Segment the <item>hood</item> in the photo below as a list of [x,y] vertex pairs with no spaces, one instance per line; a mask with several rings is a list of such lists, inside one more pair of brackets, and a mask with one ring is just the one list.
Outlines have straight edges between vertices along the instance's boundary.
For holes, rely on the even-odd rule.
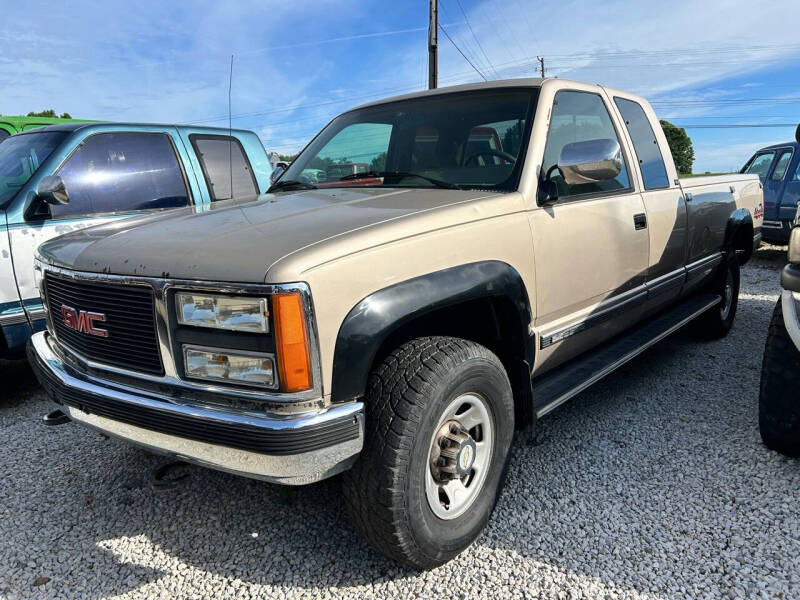
[[71,233],[44,243],[39,249],[42,259],[51,264],[73,270],[124,275],[248,283],[262,282],[270,265],[291,253],[349,232],[430,210],[487,196],[485,191],[359,188],[335,188],[262,195],[256,199],[220,202],[121,220]]

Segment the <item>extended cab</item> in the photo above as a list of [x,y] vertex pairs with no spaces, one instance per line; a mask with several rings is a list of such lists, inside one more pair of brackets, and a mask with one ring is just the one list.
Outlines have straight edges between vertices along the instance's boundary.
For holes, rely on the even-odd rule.
[[[344,493],[356,528],[387,555],[421,569],[444,563],[469,545],[486,525],[500,492],[514,431],[527,426],[689,321],[707,337],[723,337],[734,323],[741,265],[747,261],[760,237],[762,192],[757,176],[737,175],[679,180],[657,118],[643,98],[605,87],[558,79],[526,79],[438,89],[365,105],[338,116],[312,140],[265,195],[255,201],[218,203],[207,210],[188,208],[157,219],[143,218],[66,235],[40,247],[38,277],[47,308],[48,328],[31,339],[29,356],[42,383],[62,409],[50,421],[69,419],[136,444],[200,464],[274,482],[305,484],[343,472]],[[356,157],[372,167],[317,185],[303,176],[312,164],[345,162]]]
[[259,138],[253,132],[233,130],[182,126],[84,122],[71,122],[37,128],[6,138],[0,145],[0,330],[0,357],[21,356],[31,332],[44,329],[44,311],[34,282],[33,262],[35,249],[44,241],[67,232],[137,214],[159,212],[170,208],[194,206],[203,211],[215,200],[244,196],[253,196],[268,189],[271,167]]

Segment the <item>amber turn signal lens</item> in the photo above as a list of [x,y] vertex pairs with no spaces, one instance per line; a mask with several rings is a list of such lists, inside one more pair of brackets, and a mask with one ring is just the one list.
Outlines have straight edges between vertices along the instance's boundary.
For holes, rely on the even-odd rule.
[[285,392],[294,392],[306,390],[311,388],[311,374],[309,344],[302,299],[299,293],[273,295],[272,304],[276,338],[278,366],[281,390]]

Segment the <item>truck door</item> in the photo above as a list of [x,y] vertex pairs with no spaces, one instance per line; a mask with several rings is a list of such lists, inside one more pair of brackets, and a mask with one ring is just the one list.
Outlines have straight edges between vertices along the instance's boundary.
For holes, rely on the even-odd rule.
[[796,210],[797,205],[800,204],[800,152],[795,151],[794,155],[794,159],[788,171],[784,177],[785,185],[784,183],[783,194],[781,200],[781,210],[785,213],[791,213],[791,211]]
[[642,105],[633,99],[615,96],[614,101],[624,122],[625,128],[636,154],[643,200],[648,219],[649,249],[646,283],[648,290],[647,309],[653,312],[675,300],[680,293],[685,277],[684,267],[687,247],[687,212],[685,200],[676,179],[677,174],[670,165],[669,172],[661,149],[668,147],[663,135],[659,138],[654,129],[655,115],[648,116]]
[[[777,151],[776,158],[768,175],[763,183],[765,198],[769,197],[773,200],[775,221],[788,221],[794,218],[797,204],[796,199],[794,203],[785,193],[793,174],[787,176],[793,156],[793,148],[782,148]],[[790,227],[786,227],[781,223],[782,228],[786,230],[787,240]]]
[[556,93],[547,136],[542,167],[544,174],[557,164],[562,148],[568,143],[600,139],[612,139],[622,147],[623,163],[621,171],[615,178],[589,184],[567,185],[556,168],[550,172],[558,190],[558,201],[552,206],[534,209],[529,214],[534,246],[536,277],[536,325],[539,336],[537,371],[542,373],[635,323],[646,295],[644,282],[647,269],[649,240],[644,205],[630,175],[631,158],[614,125],[604,98],[595,92],[563,90]]
[[44,318],[41,303],[33,279],[33,260],[36,248],[46,240],[79,229],[143,212],[185,206],[192,201],[182,166],[176,154],[176,145],[170,132],[165,131],[119,131],[98,133],[85,138],[54,172],[63,179],[69,196],[68,205],[48,206],[45,214],[24,215],[18,210],[14,223],[9,217],[9,234],[16,278],[26,311],[32,321]]

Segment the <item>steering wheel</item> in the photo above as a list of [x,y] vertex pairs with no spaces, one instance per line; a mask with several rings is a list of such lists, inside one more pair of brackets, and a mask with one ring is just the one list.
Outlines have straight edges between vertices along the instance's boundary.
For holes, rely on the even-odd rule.
[[474,160],[481,156],[487,156],[498,157],[504,160],[509,164],[516,164],[516,157],[509,153],[503,151],[492,149],[485,149],[477,152],[467,157],[462,166],[467,166]]

